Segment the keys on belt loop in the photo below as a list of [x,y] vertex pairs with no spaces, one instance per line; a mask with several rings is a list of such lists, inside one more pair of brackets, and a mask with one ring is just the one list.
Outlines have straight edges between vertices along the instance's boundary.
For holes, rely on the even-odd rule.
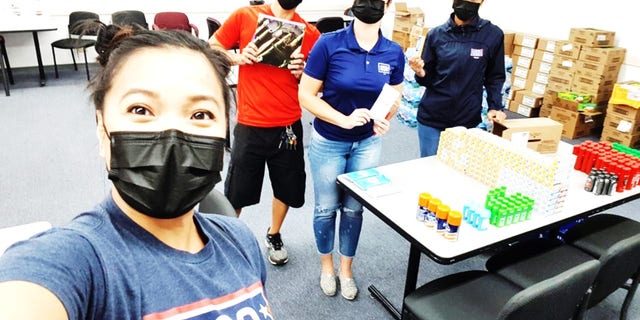
[[294,132],[291,125],[289,125],[285,127],[285,131],[281,134],[281,140],[279,144],[279,148],[283,148],[283,145],[286,150],[296,150],[297,146],[297,137]]

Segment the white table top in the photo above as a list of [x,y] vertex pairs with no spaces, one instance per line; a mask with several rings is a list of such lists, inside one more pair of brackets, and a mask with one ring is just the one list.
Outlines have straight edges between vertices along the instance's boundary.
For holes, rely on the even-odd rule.
[[22,32],[41,31],[47,31],[56,30],[57,27],[49,16],[23,15],[19,16],[13,15],[0,15],[0,33]]
[[603,195],[597,196],[583,190],[587,175],[578,171],[572,171],[567,197],[562,212],[541,217],[534,217],[530,220],[500,228],[490,225],[486,231],[480,231],[463,221],[459,231],[458,241],[449,241],[432,229],[428,229],[423,223],[416,220],[416,213],[419,192],[427,192],[455,210],[462,212],[463,205],[471,200],[482,204],[490,187],[446,165],[433,156],[379,167],[380,172],[391,179],[394,188],[398,188],[399,192],[377,197],[371,195],[357,187],[343,175],[338,176],[338,182],[361,198],[363,205],[370,210],[412,243],[422,245],[422,251],[437,262],[446,264],[455,262],[476,254],[500,243],[512,240],[523,234],[541,229],[586,213],[593,214],[624,203],[640,196],[640,187],[610,196]]

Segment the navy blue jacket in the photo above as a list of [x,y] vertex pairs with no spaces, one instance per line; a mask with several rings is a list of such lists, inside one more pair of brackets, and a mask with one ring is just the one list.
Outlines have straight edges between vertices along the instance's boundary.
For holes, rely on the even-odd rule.
[[417,118],[421,124],[438,129],[443,129],[455,126],[476,127],[481,121],[483,85],[486,89],[489,109],[502,110],[501,92],[505,79],[504,54],[504,35],[501,29],[489,21],[477,17],[466,26],[456,26],[452,15],[447,22],[429,31],[422,54],[426,75],[422,78],[416,76],[416,81],[427,88],[420,103]]

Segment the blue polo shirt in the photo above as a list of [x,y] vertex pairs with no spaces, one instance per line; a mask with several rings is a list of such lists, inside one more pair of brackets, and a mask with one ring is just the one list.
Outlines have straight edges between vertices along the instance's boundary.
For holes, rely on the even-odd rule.
[[501,91],[505,80],[504,59],[504,36],[502,30],[487,20],[476,17],[466,26],[456,26],[452,14],[447,22],[429,31],[422,54],[425,65],[426,74],[424,78],[416,77],[417,82],[427,88],[418,108],[417,119],[421,124],[439,129],[456,126],[475,127],[481,122],[483,87],[486,88],[488,108],[498,110],[503,109]]
[[[396,85],[401,84],[403,80],[404,64],[404,54],[401,47],[396,43],[384,38],[380,31],[378,41],[370,51],[366,51],[359,46],[354,35],[353,24],[348,27],[334,32],[322,34],[310,52],[304,73],[312,78],[323,81],[322,99],[335,109],[346,115],[350,114],[357,108],[371,108],[385,84]],[[317,118],[314,121],[314,128],[321,135],[329,140],[354,142],[373,136],[373,122],[350,129],[344,129]]]

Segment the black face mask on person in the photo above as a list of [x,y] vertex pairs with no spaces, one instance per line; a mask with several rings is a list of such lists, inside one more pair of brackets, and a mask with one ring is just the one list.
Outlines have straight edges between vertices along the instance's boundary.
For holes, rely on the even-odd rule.
[[150,217],[161,219],[169,219],[179,217],[190,210],[206,196],[221,179],[220,172],[223,168],[223,160],[225,139],[187,134],[177,130],[168,130],[159,132],[114,132],[110,134],[111,149],[110,168],[108,176],[124,201],[133,208]]
[[467,1],[463,0],[455,0],[452,7],[456,16],[463,21],[468,21],[478,15],[478,12],[480,4]]
[[282,8],[286,10],[290,10],[295,8],[303,1],[301,0],[278,0],[278,2]]
[[385,2],[381,0],[355,0],[353,4],[351,9],[354,16],[361,21],[367,24],[372,24],[376,23],[382,19],[384,15],[385,6]]

